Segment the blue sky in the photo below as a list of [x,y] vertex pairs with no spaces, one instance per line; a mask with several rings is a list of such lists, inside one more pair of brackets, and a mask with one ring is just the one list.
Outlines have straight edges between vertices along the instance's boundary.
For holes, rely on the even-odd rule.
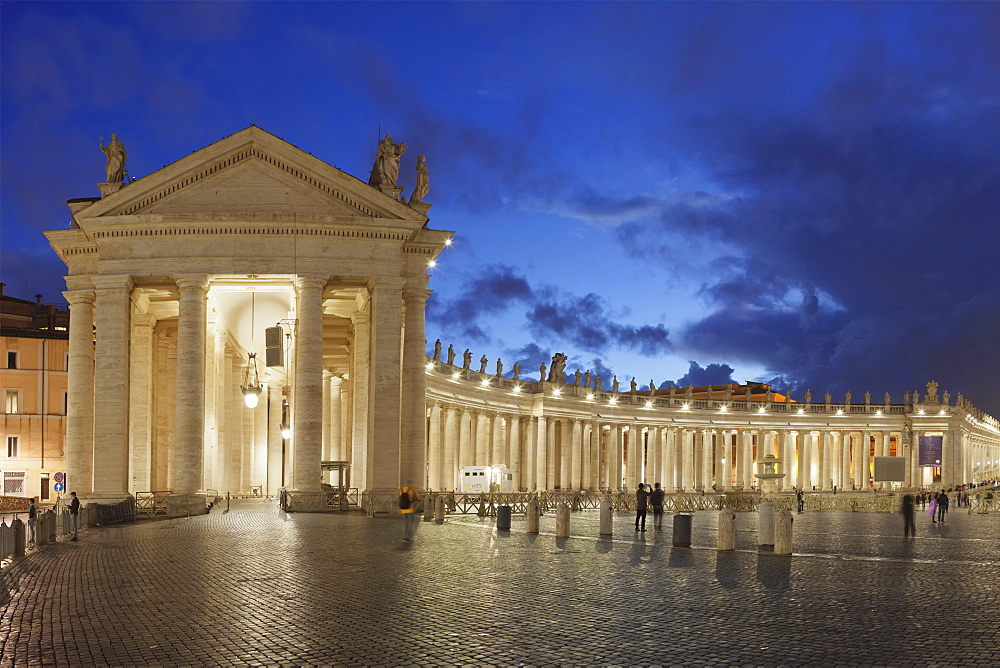
[[129,151],[129,173],[138,178],[252,123],[365,180],[380,131],[410,144],[399,177],[410,192],[417,153],[428,156],[432,226],[458,233],[433,274],[427,336],[475,353],[535,370],[556,351],[570,355],[569,366],[658,384],[761,380],[802,391],[900,396],[935,379],[954,396],[961,391],[990,413],[1000,415],[1000,283],[996,276],[1000,230],[1000,3],[156,3],[2,3],[2,10],[2,182],[0,186],[0,278],[11,295],[59,300],[63,267],[40,232],[67,225],[66,199],[96,195],[104,164],[96,138],[116,132]]

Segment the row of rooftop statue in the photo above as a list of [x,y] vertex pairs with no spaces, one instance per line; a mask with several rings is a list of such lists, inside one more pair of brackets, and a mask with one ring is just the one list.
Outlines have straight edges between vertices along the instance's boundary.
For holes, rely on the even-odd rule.
[[[551,366],[547,367],[544,363],[539,366],[539,379],[549,383],[568,384],[565,368],[567,357],[564,353],[556,353],[552,358]],[[602,391],[602,380],[600,375],[593,375],[591,369],[581,373],[581,369],[575,369],[573,386],[589,388],[593,380],[593,389],[598,392]],[[927,392],[924,398],[924,404],[949,404],[951,396],[946,390],[940,399],[937,394],[938,383],[932,381],[927,384]],[[712,385],[707,386],[705,399],[730,401],[733,397],[733,385],[727,384],[721,387],[717,397]],[[920,405],[920,394],[915,390],[912,395],[908,392],[904,394],[904,405]],[[471,372],[472,352],[467,348],[463,354],[463,370]],[[456,352],[453,345],[449,345],[445,364],[455,366]],[[434,345],[433,362],[441,362],[442,344],[439,338]],[[483,354],[477,375],[487,375],[488,358]],[[516,361],[512,370],[511,380],[520,381],[521,367]],[[498,378],[502,377],[504,366],[502,360],[497,358],[494,376]],[[694,386],[690,384],[685,389],[685,399],[693,400]],[[768,386],[764,401],[770,403],[774,401],[774,392]],[[630,380],[630,393],[635,394],[639,391],[635,377]],[[610,392],[619,393],[619,382],[615,374]],[[804,395],[804,404],[812,404],[812,392],[807,389]],[[669,398],[673,399],[678,388],[670,381],[669,386]],[[752,388],[748,386],[745,392],[746,403],[752,402]],[[793,391],[789,389],[783,394],[785,402],[792,402]],[[851,405],[852,395],[849,390],[845,395],[844,405]],[[891,403],[891,396],[887,391],[883,397],[886,407]],[[962,407],[966,400],[959,393],[956,406]],[[649,380],[648,391],[655,391],[657,387],[655,381]],[[827,391],[824,396],[825,404],[832,404],[831,394]],[[871,405],[871,393],[865,392],[865,405]]]
[[[396,188],[399,170],[400,160],[407,147],[405,142],[395,144],[391,135],[386,135],[379,143],[368,184],[378,188]],[[122,183],[127,177],[126,167],[127,155],[126,149],[118,139],[116,134],[111,134],[112,140],[106,147],[103,143],[103,136],[99,140],[99,147],[106,157],[106,183]],[[416,168],[416,184],[410,198],[410,203],[422,203],[429,190],[429,179],[425,156],[422,154],[418,156]],[[405,198],[400,197],[401,201],[405,202]]]

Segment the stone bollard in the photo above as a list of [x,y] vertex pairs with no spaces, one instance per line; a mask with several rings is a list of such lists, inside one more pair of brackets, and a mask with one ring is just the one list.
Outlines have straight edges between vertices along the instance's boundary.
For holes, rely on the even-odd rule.
[[445,499],[443,495],[438,495],[435,499],[435,513],[434,518],[437,523],[443,523],[445,518]]
[[433,519],[434,511],[435,499],[434,495],[429,494],[425,496],[423,503],[424,506],[423,511],[423,521],[429,521]]
[[759,522],[758,545],[763,546],[774,546],[775,541],[774,537],[775,531],[775,508],[773,503],[769,500],[764,500],[759,507]]
[[532,533],[536,534],[539,533],[539,516],[540,518],[539,505],[537,499],[533,497],[528,503],[526,509],[526,533]]
[[675,547],[682,547],[689,548],[691,544],[692,522],[692,518],[691,514],[683,514],[679,513],[674,515],[673,522],[673,530],[672,545]]
[[13,557],[24,557],[26,549],[26,525],[19,519],[14,519],[11,525],[14,531],[14,548]]
[[774,554],[790,555],[792,551],[792,527],[793,517],[790,510],[782,510],[776,514],[775,529],[775,535]]
[[568,537],[570,534],[570,509],[568,505],[564,503],[560,503],[557,508],[556,515],[556,537]]
[[605,497],[601,502],[600,513],[600,535],[613,535],[613,505],[612,501],[609,497]]
[[499,505],[497,512],[497,517],[496,526],[498,530],[509,531],[511,527],[511,516],[512,514],[510,505]]
[[718,524],[718,551],[730,551],[735,549],[735,536],[736,524],[735,526],[736,513],[730,508],[724,508],[719,511]]

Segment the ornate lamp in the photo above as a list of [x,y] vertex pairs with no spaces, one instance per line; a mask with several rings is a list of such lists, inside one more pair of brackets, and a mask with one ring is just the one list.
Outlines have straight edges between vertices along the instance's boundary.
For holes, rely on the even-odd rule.
[[255,408],[258,404],[259,397],[263,389],[259,379],[256,363],[256,353],[249,353],[247,363],[244,372],[244,380],[241,386],[241,390],[244,396],[245,405],[249,408]]

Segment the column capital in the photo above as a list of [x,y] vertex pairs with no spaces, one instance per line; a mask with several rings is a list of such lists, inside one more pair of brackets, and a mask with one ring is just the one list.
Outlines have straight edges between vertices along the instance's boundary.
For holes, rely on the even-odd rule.
[[131,290],[134,285],[131,275],[125,274],[116,274],[114,275],[96,275],[92,277],[92,281],[96,290]]
[[324,289],[330,279],[326,276],[318,275],[298,275],[295,280],[295,287],[300,290],[307,289]]
[[206,290],[208,285],[208,274],[174,274],[174,281],[177,286],[182,289],[192,288]]
[[376,293],[381,290],[401,290],[405,287],[406,280],[400,277],[372,277],[368,283],[368,288],[371,293]]
[[62,293],[70,306],[82,304],[93,304],[95,301],[95,293],[93,289],[76,289],[74,290],[69,290]]

